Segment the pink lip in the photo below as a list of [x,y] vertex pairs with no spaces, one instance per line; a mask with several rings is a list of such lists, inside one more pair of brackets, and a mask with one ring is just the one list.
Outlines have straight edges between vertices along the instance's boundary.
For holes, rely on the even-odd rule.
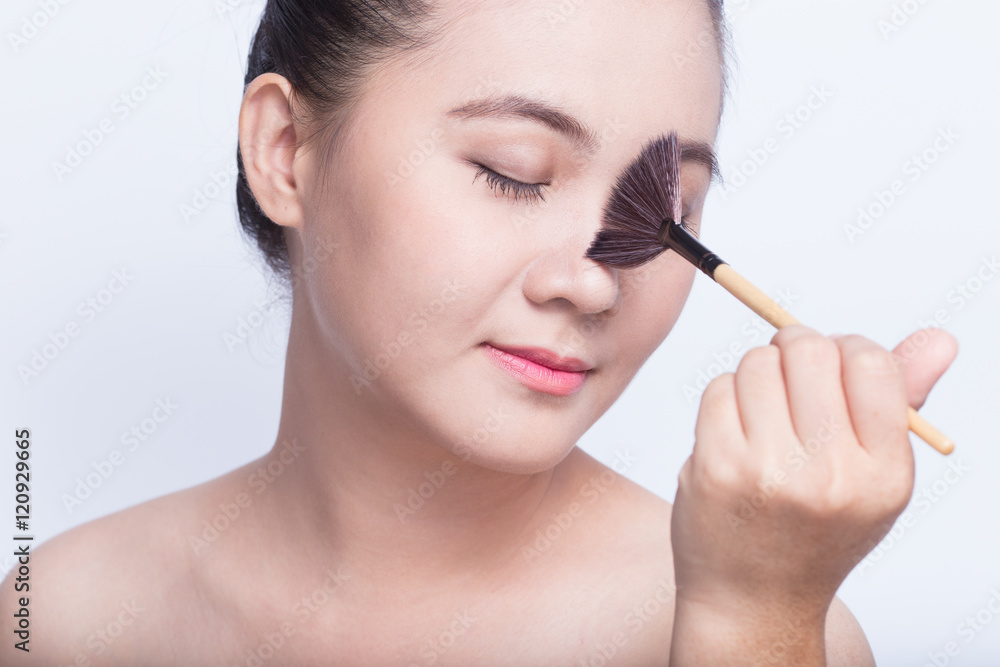
[[484,350],[489,358],[500,368],[513,376],[531,389],[559,396],[568,396],[582,389],[587,373],[592,367],[578,359],[561,357],[543,348],[518,348],[510,347],[502,349],[488,343],[483,343]]

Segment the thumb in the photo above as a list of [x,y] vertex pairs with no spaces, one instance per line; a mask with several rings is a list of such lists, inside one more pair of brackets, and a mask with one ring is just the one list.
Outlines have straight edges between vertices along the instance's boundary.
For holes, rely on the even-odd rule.
[[931,328],[917,331],[909,336],[892,350],[892,355],[902,367],[907,388],[908,403],[915,409],[919,409],[925,401],[931,389],[955,358],[957,354],[958,346],[956,339],[949,333],[939,328]]

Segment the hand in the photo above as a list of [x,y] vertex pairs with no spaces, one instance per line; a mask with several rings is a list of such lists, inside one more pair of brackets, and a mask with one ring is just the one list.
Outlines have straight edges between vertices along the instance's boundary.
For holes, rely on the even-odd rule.
[[833,340],[799,324],[781,329],[769,345],[748,351],[736,371],[715,378],[704,391],[697,423],[695,449],[681,470],[672,523],[678,609],[689,603],[731,618],[755,618],[762,629],[779,618],[806,617],[820,624],[841,582],[867,552],[882,539],[912,497],[915,466],[908,434],[907,404],[918,408],[958,351],[954,338],[940,329],[913,333],[891,353],[861,336],[844,336]]

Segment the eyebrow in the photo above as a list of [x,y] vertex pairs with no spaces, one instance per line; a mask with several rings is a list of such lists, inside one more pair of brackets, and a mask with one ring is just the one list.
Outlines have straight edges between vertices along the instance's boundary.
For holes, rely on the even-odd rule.
[[[597,150],[602,142],[596,131],[570,114],[544,102],[519,95],[511,94],[498,97],[494,96],[471,101],[449,110],[446,115],[463,119],[484,118],[515,118],[526,119],[538,122],[565,136],[583,153],[591,154]],[[704,141],[680,140],[681,161],[689,161],[705,166],[709,171],[713,181],[721,179],[721,175],[718,160],[713,147]]]

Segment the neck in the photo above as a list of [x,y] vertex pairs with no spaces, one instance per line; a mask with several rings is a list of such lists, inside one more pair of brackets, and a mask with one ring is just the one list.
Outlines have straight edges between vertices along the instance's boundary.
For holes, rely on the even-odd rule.
[[484,576],[518,560],[521,545],[528,543],[537,524],[560,499],[560,489],[568,488],[564,464],[533,474],[502,472],[475,465],[445,448],[402,411],[389,410],[373,392],[355,393],[349,381],[350,370],[332,367],[310,327],[296,327],[294,320],[290,332],[280,424],[276,444],[267,458],[295,455],[294,462],[283,467],[282,475],[273,477],[269,502],[293,541],[311,543],[304,551],[330,562],[331,558],[365,577],[390,582],[404,576]]

